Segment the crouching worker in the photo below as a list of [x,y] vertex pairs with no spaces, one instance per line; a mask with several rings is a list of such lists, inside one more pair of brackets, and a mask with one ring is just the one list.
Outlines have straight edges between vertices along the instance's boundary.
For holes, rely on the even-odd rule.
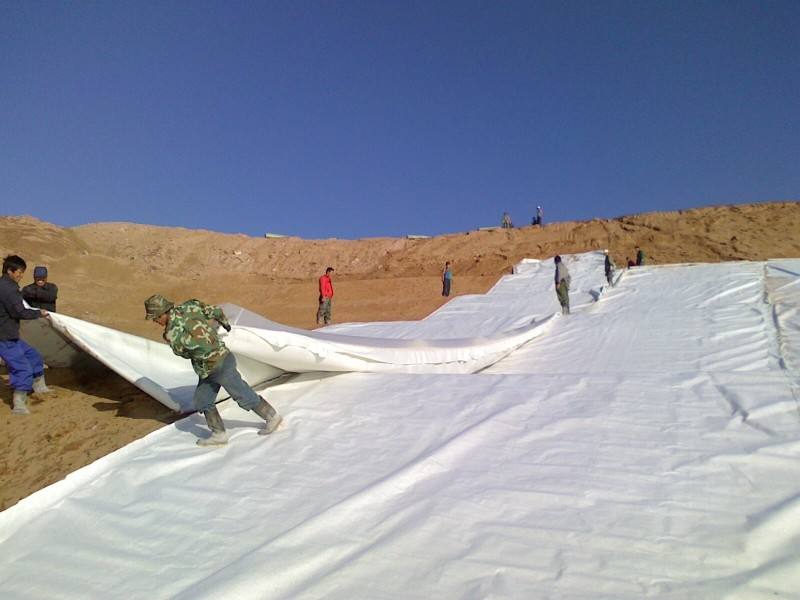
[[243,409],[253,411],[265,420],[265,428],[258,432],[262,435],[272,433],[283,420],[269,403],[251,389],[238,372],[235,358],[219,337],[218,325],[230,332],[231,326],[222,309],[194,299],[177,306],[157,293],[145,301],[146,318],[164,327],[163,337],[176,355],[191,360],[193,368],[199,377],[193,400],[195,409],[203,413],[212,434],[209,438],[204,438],[197,441],[198,446],[217,446],[227,444],[228,438],[223,421],[215,405],[216,396],[222,386]]
[[26,415],[30,413],[27,404],[28,395],[33,392],[39,394],[46,393],[51,391],[46,385],[44,377],[44,365],[40,353],[23,340],[19,336],[20,320],[30,320],[48,316],[48,311],[40,309],[28,309],[24,306],[19,284],[27,268],[26,262],[18,255],[8,255],[3,262],[3,272],[0,278],[0,356],[6,364],[9,374],[10,384],[13,389],[13,414]]

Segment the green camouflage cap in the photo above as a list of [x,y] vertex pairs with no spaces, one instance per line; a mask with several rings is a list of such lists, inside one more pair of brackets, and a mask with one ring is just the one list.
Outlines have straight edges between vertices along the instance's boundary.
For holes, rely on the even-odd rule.
[[160,294],[155,294],[146,299],[144,303],[146,312],[146,319],[154,320],[158,318],[169,310],[173,308],[175,305]]

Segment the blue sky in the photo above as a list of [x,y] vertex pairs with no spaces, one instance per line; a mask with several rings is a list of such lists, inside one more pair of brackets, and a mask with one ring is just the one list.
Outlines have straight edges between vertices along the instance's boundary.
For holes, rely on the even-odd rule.
[[0,214],[30,214],[62,226],[101,221],[127,221],[261,235],[271,231],[313,238],[351,238],[462,231],[497,223],[506,209],[518,224],[528,223],[538,203],[544,206],[546,221],[584,219],[715,204],[800,198],[800,1],[400,2],[374,0],[363,2],[3,2],[0,6]]

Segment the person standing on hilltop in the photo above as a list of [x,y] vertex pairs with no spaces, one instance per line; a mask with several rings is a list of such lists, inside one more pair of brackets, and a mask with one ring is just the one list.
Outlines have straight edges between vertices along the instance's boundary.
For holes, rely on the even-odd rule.
[[569,299],[569,288],[571,279],[569,272],[560,255],[556,255],[554,261],[556,266],[555,275],[555,286],[558,299],[561,306],[563,314],[570,314]]
[[230,332],[231,326],[221,307],[206,304],[196,299],[188,300],[177,307],[163,296],[155,294],[145,300],[146,319],[151,320],[164,328],[163,337],[177,356],[189,359],[199,379],[193,398],[195,409],[203,414],[212,434],[209,438],[198,439],[197,445],[204,447],[226,445],[228,438],[224,423],[214,403],[222,386],[243,409],[252,411],[265,420],[265,428],[259,431],[259,435],[271,434],[279,425],[283,419],[268,402],[249,387],[238,371],[235,357],[220,338],[218,331],[219,326]]
[[504,212],[503,215],[501,223],[501,227],[504,229],[509,229],[513,228],[513,224],[510,216],[508,212]]
[[48,271],[46,267],[42,266],[36,266],[33,273],[34,283],[25,286],[22,290],[22,295],[24,299],[31,307],[44,309],[50,312],[56,312],[56,303],[58,292],[58,287],[54,284],[47,281],[48,275]]
[[334,293],[331,276],[334,272],[334,268],[327,267],[324,275],[319,278],[319,305],[316,320],[318,326],[321,319],[326,326],[331,322],[332,300]]
[[542,226],[543,224],[543,214],[542,207],[537,205],[536,210],[536,215],[533,221],[533,225],[537,225]]
[[637,245],[635,248],[636,252],[636,266],[644,266],[645,264],[645,254],[643,250]]
[[18,255],[8,255],[3,262],[3,272],[0,278],[0,356],[8,368],[10,385],[13,389],[13,413],[20,415],[31,414],[26,404],[29,393],[43,394],[52,391],[46,386],[43,361],[39,352],[21,339],[19,334],[20,320],[30,320],[47,317],[49,313],[43,309],[31,309],[25,308],[19,286],[27,267],[26,262]]
[[442,296],[449,297],[451,289],[452,277],[452,272],[451,263],[448,261],[446,261],[442,274]]

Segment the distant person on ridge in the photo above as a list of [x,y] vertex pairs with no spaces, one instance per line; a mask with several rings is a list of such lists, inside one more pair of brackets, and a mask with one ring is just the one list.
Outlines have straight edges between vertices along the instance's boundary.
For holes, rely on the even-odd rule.
[[645,253],[641,250],[639,246],[635,246],[636,252],[636,266],[644,266],[645,264]]
[[212,435],[198,440],[197,445],[204,447],[226,445],[228,438],[224,423],[214,402],[222,386],[243,409],[252,411],[265,420],[265,428],[258,431],[261,436],[272,433],[283,419],[266,400],[252,390],[238,372],[235,356],[230,352],[220,338],[218,331],[219,325],[230,332],[231,326],[221,307],[209,305],[195,299],[189,300],[176,307],[163,296],[156,294],[145,300],[146,319],[150,319],[164,328],[163,338],[170,346],[174,354],[191,360],[192,367],[199,377],[193,399],[195,409],[203,413]]
[[334,271],[333,267],[327,267],[324,275],[319,278],[319,305],[316,320],[318,326],[321,319],[326,326],[331,322],[332,300],[334,293],[331,276]]
[[501,224],[502,228],[507,229],[513,228],[513,223],[512,223],[510,215],[506,212],[504,212]]
[[542,220],[543,218],[543,213],[542,208],[541,206],[537,206],[536,211],[536,215],[533,221],[533,225],[537,225],[542,226],[543,222]]
[[605,265],[604,263],[605,274],[608,284],[613,286],[613,279],[614,273],[616,266],[609,254],[608,250],[604,250],[605,258]]
[[448,260],[445,264],[442,274],[442,296],[449,297],[451,289],[452,277],[452,271],[451,264]]
[[31,320],[49,316],[45,309],[31,309],[25,308],[18,284],[22,279],[27,267],[26,262],[18,255],[9,255],[3,261],[3,272],[0,278],[0,357],[6,364],[9,374],[10,385],[13,389],[13,413],[19,415],[31,414],[26,404],[29,393],[43,394],[51,391],[46,385],[44,375],[44,366],[42,358],[38,351],[21,339],[19,334],[20,320]]
[[555,275],[555,286],[558,299],[561,306],[563,314],[570,314],[569,301],[569,287],[571,279],[566,265],[562,261],[561,255],[556,255],[554,260],[556,266]]
[[33,273],[34,283],[25,286],[22,290],[22,295],[24,299],[31,307],[44,309],[50,312],[56,312],[56,303],[58,292],[58,287],[54,284],[47,281],[48,275],[48,271],[46,267],[42,266],[36,266]]

